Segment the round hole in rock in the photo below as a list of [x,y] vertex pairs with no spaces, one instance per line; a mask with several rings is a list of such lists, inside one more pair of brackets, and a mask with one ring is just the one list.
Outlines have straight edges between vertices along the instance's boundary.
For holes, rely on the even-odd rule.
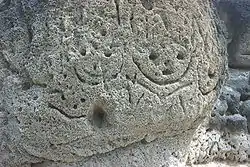
[[159,76],[158,77],[161,75],[158,71],[157,73],[156,71],[155,76]]
[[178,53],[177,58],[179,60],[183,60],[185,58],[183,53]]
[[95,105],[93,108],[93,113],[92,118],[93,124],[99,128],[103,127],[106,117],[107,114],[106,113],[102,107],[100,106]]
[[95,70],[97,69],[97,65],[95,63],[93,66],[94,71]]
[[87,55],[86,54],[86,49],[84,47],[82,50],[81,48],[80,54],[83,56]]
[[152,10],[154,6],[154,0],[141,0],[142,5],[145,9],[150,10]]
[[77,105],[76,104],[72,107],[75,109],[77,109]]
[[107,33],[106,28],[105,30],[104,28],[100,30],[100,33],[102,36],[106,36]]
[[81,102],[85,102],[86,100],[83,98],[80,99]]
[[167,66],[170,64],[170,60],[168,60],[164,62],[164,65]]
[[155,51],[151,51],[150,56],[149,54],[149,59],[152,60],[156,60],[158,57],[157,53]]
[[211,117],[215,117],[216,116],[215,113],[211,113]]
[[37,94],[36,96],[33,97],[33,100],[37,100],[38,98]]
[[67,100],[66,99],[64,95],[61,95],[61,99],[63,100]]
[[110,52],[106,52],[104,53],[105,57],[111,57],[112,53]]
[[214,73],[208,73],[209,78],[212,78],[216,75]]

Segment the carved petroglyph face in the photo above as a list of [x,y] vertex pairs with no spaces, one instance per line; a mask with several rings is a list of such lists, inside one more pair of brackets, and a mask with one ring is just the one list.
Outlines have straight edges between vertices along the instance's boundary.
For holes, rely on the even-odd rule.
[[[159,136],[164,135],[171,136],[196,126],[206,114],[205,109],[215,99],[216,87],[222,70],[223,60],[213,25],[208,15],[196,2],[178,1],[133,1],[129,0],[119,1],[76,1],[73,7],[63,2],[57,2],[62,8],[54,9],[53,5],[43,14],[48,17],[35,17],[31,23],[32,38],[29,45],[30,49],[25,66],[31,86],[24,90],[19,88],[13,80],[3,88],[6,98],[11,100],[6,100],[6,108],[20,121],[16,123],[19,131],[18,147],[24,148],[29,154],[48,159],[64,161],[73,161],[81,157],[86,157],[94,154],[107,152],[119,147],[123,147],[143,139],[150,141]],[[33,99],[33,95],[39,97]],[[21,107],[20,111],[15,109]],[[14,56],[9,53],[9,57]],[[11,101],[16,101],[13,105]]]

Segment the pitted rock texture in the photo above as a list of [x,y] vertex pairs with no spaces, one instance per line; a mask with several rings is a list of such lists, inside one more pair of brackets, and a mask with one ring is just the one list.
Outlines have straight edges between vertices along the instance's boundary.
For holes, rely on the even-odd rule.
[[234,69],[229,69],[229,77],[224,86],[221,90],[221,94],[216,103],[215,104],[214,109],[211,115],[212,117],[206,122],[197,130],[191,143],[190,148],[188,159],[188,164],[200,164],[214,162],[214,161],[227,162],[233,166],[239,166],[240,163],[245,164],[249,166],[250,158],[250,139],[249,130],[250,126],[249,119],[250,112],[249,89],[249,71],[242,71]]
[[[225,162],[227,161],[236,163],[244,163],[249,162],[250,150],[250,136],[245,131],[240,129],[240,128],[235,131],[227,124],[223,124],[219,119],[217,124],[221,124],[219,129],[206,125],[201,127],[196,133],[191,144],[187,164],[200,164],[207,163],[215,161],[220,161]],[[241,116],[235,116],[236,118]],[[218,119],[217,117],[213,119]]]
[[[250,158],[250,138],[249,134],[250,130],[250,98],[249,71],[245,71],[250,68],[249,45],[250,37],[249,39],[250,11],[250,1],[242,0],[214,0],[217,11],[227,30],[223,32],[227,37],[228,44],[227,46],[227,50],[229,57],[229,77],[221,91],[220,97],[217,100],[208,123],[204,123],[197,131],[190,146],[190,150],[188,158],[188,162],[190,165],[195,164],[209,163],[214,161],[227,162],[233,166],[240,166],[240,162],[248,166],[249,166]],[[212,166],[212,164],[207,164],[207,166]]]
[[186,146],[188,145],[191,139],[191,134],[193,134],[193,130],[185,132],[185,135],[182,134],[171,137],[165,137],[157,139],[155,141],[148,143],[144,141],[139,142],[131,145],[125,148],[119,148],[111,152],[106,153],[92,156],[81,161],[77,162],[67,163],[57,162],[45,160],[39,163],[23,164],[23,166],[28,167],[100,167],[98,166],[105,167],[114,167],[118,166],[127,167],[163,167],[167,166],[172,167],[184,167],[185,163],[186,151],[188,151]]
[[225,50],[222,44],[222,38],[218,35],[212,12],[208,1],[189,0],[167,1],[111,0],[82,0],[68,1],[60,0],[56,1],[48,0],[39,1],[33,0],[5,0],[0,2],[0,61],[1,67],[0,83],[1,117],[4,121],[1,152],[7,152],[0,162],[6,166],[16,166],[29,163],[38,163],[44,160],[66,162],[74,162],[96,154],[106,153],[118,148],[140,141],[150,142],[161,136],[169,137],[181,134],[191,129],[195,129],[208,114],[216,98],[217,90],[223,80],[221,76],[224,72]]
[[248,132],[250,132],[250,100],[250,96],[249,71],[240,70],[234,69],[229,69],[229,77],[225,84],[225,85],[221,90],[221,94],[216,103],[215,104],[213,114],[218,114],[221,116],[228,116],[236,114],[239,114],[247,119]]

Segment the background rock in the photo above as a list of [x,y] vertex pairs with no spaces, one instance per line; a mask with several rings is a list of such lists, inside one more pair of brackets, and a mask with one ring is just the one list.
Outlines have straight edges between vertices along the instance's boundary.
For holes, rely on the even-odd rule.
[[217,10],[221,19],[223,20],[227,28],[228,40],[228,47],[227,51],[229,55],[229,67],[232,68],[245,69],[249,69],[250,67],[250,53],[249,55],[250,47],[250,13],[250,5],[249,1],[243,0],[214,0],[216,7],[217,5]]
[[239,106],[241,94],[238,92],[232,89],[231,87],[226,86],[222,88],[222,93],[219,99],[224,100],[227,102],[227,105],[228,107],[226,112],[228,114],[226,115],[235,114],[239,113]]
[[221,100],[218,98],[215,104],[214,109],[214,113],[218,113],[223,116],[224,115],[225,115],[228,109],[228,105],[226,100]]
[[[214,3],[218,13],[226,28],[226,32],[224,32],[228,39],[227,50],[229,57],[229,70],[228,79],[225,84],[225,85],[221,90],[220,96],[215,105],[211,116],[197,131],[192,141],[188,158],[190,164],[195,164],[208,163],[210,164],[202,165],[196,165],[199,166],[218,166],[217,161],[227,162],[231,166],[240,166],[240,163],[246,163],[246,166],[249,166],[250,148],[250,137],[248,132],[250,127],[249,120],[249,70],[250,65],[249,44],[250,40],[249,36],[250,32],[249,26],[250,16],[250,1],[238,0],[215,0]],[[216,163],[209,163],[214,161]]]
[[240,109],[240,114],[246,117],[247,119],[248,127],[248,131],[250,134],[250,100],[246,100],[248,101],[244,101],[241,106]]
[[[213,162],[218,160],[221,162],[231,162],[228,164],[239,163],[245,163],[250,161],[248,157],[250,154],[249,150],[250,148],[250,135],[244,132],[246,131],[242,131],[242,128],[245,128],[245,120],[241,116],[237,115],[235,116],[228,116],[227,121],[224,127],[219,130],[214,128],[208,124],[204,123],[197,131],[191,143],[188,159],[187,163],[192,164],[200,164]],[[236,123],[235,119],[239,120],[240,124],[236,124],[238,125],[231,124],[232,122]],[[237,125],[239,129],[237,131]],[[230,127],[229,123],[230,122]]]

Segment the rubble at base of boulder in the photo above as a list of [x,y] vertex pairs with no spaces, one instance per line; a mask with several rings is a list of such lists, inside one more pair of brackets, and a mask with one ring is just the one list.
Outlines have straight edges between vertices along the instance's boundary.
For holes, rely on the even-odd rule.
[[[245,89],[250,86],[249,83],[249,72],[235,69],[229,69],[229,77],[225,85],[221,90],[221,94],[215,104],[214,109],[212,113],[210,118],[205,121],[196,132],[191,143],[190,148],[187,164],[198,164],[207,163],[215,161],[222,161],[232,163],[250,163],[250,136],[249,132],[250,124],[250,102],[248,97],[246,94],[250,93],[249,89]],[[246,98],[241,98],[243,96]]]

